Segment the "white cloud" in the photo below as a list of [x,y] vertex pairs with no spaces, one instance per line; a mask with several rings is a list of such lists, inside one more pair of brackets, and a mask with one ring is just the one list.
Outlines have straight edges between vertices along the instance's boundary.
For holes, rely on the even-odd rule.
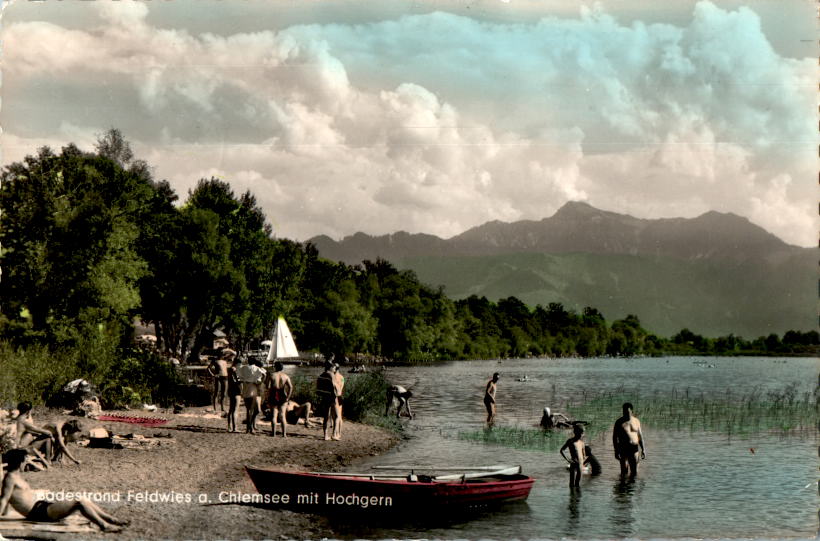
[[316,234],[384,233],[402,229],[448,236],[488,220],[541,219],[569,200],[587,200],[602,207],[646,217],[692,215],[714,209],[745,215],[789,241],[809,245],[815,241],[814,210],[802,202],[817,199],[806,174],[814,175],[812,160],[800,156],[817,141],[808,112],[815,106],[813,62],[784,59],[771,48],[755,13],[745,8],[730,12],[705,1],[697,4],[689,26],[634,23],[626,26],[600,9],[586,11],[578,18],[545,18],[534,24],[498,24],[440,12],[361,25],[314,25],[225,36],[150,26],[147,3],[93,3],[104,24],[81,32],[42,22],[13,23],[4,27],[4,71],[13,81],[3,107],[25,106],[36,112],[39,125],[54,124],[50,132],[36,137],[31,126],[6,122],[4,162],[19,159],[26,145],[42,140],[91,144],[84,133],[105,131],[113,123],[105,111],[43,101],[31,88],[53,88],[51,94],[79,96],[103,80],[115,108],[130,112],[122,129],[141,155],[184,196],[200,177],[221,175],[239,191],[252,190],[281,235],[303,239]]

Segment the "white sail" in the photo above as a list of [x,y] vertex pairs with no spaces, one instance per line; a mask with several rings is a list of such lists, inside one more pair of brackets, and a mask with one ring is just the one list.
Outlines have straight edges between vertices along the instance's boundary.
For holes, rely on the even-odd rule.
[[296,346],[290,331],[284,318],[280,316],[277,321],[276,327],[272,339],[272,344],[267,356],[267,361],[271,362],[277,359],[286,358],[298,357],[299,353]]

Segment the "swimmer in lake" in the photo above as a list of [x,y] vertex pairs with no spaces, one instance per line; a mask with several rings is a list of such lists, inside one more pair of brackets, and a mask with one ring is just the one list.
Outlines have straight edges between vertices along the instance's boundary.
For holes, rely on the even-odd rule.
[[0,494],[0,516],[6,516],[10,507],[25,517],[28,521],[41,522],[56,522],[70,515],[78,512],[108,533],[121,531],[121,526],[127,525],[128,521],[118,519],[105,511],[96,504],[84,498],[70,501],[52,502],[35,499],[35,494],[28,483],[24,480],[21,471],[21,467],[26,461],[27,451],[23,449],[14,449],[3,454],[3,461],[7,467],[7,471],[3,479]]
[[637,474],[639,458],[645,459],[644,439],[642,434],[640,421],[633,413],[633,405],[625,402],[622,407],[623,415],[615,422],[613,430],[613,445],[615,457],[620,462],[621,476],[628,476],[633,479]]

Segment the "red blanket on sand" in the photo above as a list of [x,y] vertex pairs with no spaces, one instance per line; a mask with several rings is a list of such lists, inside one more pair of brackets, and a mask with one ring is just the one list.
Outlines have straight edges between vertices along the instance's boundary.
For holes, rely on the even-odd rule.
[[97,420],[104,421],[108,421],[121,422],[133,424],[138,424],[144,426],[157,426],[162,425],[168,422],[167,419],[147,417],[123,416],[111,415],[100,415]]

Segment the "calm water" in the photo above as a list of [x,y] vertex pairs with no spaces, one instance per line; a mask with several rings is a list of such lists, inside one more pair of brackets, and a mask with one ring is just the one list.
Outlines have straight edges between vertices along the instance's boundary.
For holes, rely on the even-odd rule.
[[[573,495],[567,487],[568,476],[564,460],[556,453],[520,450],[458,440],[458,432],[480,428],[486,415],[481,400],[485,383],[494,370],[500,372],[497,426],[531,426],[539,420],[543,406],[581,398],[583,392],[640,387],[642,393],[688,391],[711,397],[781,389],[796,382],[801,390],[814,391],[820,366],[817,359],[727,358],[702,359],[671,358],[623,360],[611,359],[474,361],[451,363],[442,366],[395,368],[388,370],[390,382],[413,388],[415,420],[406,422],[410,439],[391,452],[356,465],[352,470],[365,470],[376,464],[419,464],[442,465],[519,464],[538,481],[526,503],[510,505],[466,522],[447,524],[366,525],[335,520],[330,525],[339,537],[392,538],[489,538],[493,539],[574,538],[751,538],[815,537],[818,530],[817,508],[820,501],[817,488],[818,434],[800,437],[766,433],[739,438],[715,433],[695,433],[660,430],[644,423],[647,457],[635,482],[622,483],[611,447],[611,430],[589,440],[605,472],[599,477],[584,476],[580,492]],[[713,368],[694,365],[693,360],[706,360]],[[636,413],[640,418],[640,400],[635,400]],[[612,411],[613,422],[621,411]],[[527,375],[528,382],[515,381]]]

